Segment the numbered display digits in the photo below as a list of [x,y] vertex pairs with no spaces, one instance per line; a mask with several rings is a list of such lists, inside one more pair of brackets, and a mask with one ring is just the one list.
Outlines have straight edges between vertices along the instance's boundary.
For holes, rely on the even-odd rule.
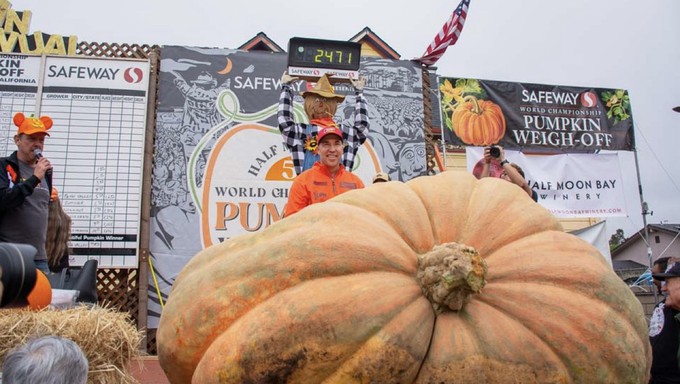
[[344,64],[342,63],[350,64],[352,60],[352,53],[348,51],[345,57],[345,61],[343,61],[343,55],[345,52],[338,50],[332,50],[316,49],[316,54],[313,59],[315,63],[325,63],[336,64],[334,63]]

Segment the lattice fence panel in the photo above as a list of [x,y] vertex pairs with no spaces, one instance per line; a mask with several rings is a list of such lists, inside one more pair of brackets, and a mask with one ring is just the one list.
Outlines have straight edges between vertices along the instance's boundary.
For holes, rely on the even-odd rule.
[[156,45],[121,44],[113,43],[79,42],[76,48],[76,54],[78,55],[99,57],[120,58],[127,58],[148,59],[151,52],[160,48]]
[[139,303],[138,290],[138,271],[134,269],[98,269],[97,286],[99,303],[129,313],[136,323],[138,319],[138,307]]
[[157,329],[147,329],[147,353],[150,355],[157,355],[156,333]]

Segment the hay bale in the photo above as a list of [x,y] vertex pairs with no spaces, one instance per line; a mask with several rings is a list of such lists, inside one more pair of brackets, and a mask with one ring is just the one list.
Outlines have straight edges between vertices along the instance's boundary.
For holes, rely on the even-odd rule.
[[138,347],[143,335],[137,330],[126,313],[119,312],[108,308],[79,306],[71,309],[34,311],[24,310],[0,310],[0,329],[4,330],[0,336],[0,361],[4,361],[5,356],[9,350],[33,338],[50,335],[55,335],[71,339],[79,345],[88,359],[89,365],[88,383],[97,384],[119,383],[130,384],[137,383],[128,370],[131,360],[139,355]]

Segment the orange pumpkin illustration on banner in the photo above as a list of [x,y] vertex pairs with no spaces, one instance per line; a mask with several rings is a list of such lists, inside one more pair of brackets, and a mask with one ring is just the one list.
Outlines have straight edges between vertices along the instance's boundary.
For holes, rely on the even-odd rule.
[[455,134],[466,144],[478,146],[486,146],[494,144],[501,140],[505,134],[506,126],[506,122],[503,114],[499,106],[491,101],[485,100],[479,100],[473,96],[467,96],[463,98],[463,103],[458,105],[454,111],[453,116],[453,129]]
[[506,121],[500,106],[494,102],[476,97],[469,93],[480,94],[484,91],[476,80],[458,79],[455,89],[447,79],[440,87],[442,94],[442,109],[451,114],[446,119],[446,124],[465,145],[486,146],[498,143],[505,136],[506,126]]

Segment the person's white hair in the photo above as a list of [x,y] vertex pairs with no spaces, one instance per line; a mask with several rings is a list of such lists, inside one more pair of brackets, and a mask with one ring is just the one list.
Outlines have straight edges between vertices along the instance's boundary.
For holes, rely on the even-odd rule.
[[15,347],[5,357],[2,373],[2,379],[4,383],[21,384],[35,383],[48,384],[86,384],[89,366],[86,358],[80,347],[74,342],[68,339],[56,336],[46,336],[30,340],[26,344]]

